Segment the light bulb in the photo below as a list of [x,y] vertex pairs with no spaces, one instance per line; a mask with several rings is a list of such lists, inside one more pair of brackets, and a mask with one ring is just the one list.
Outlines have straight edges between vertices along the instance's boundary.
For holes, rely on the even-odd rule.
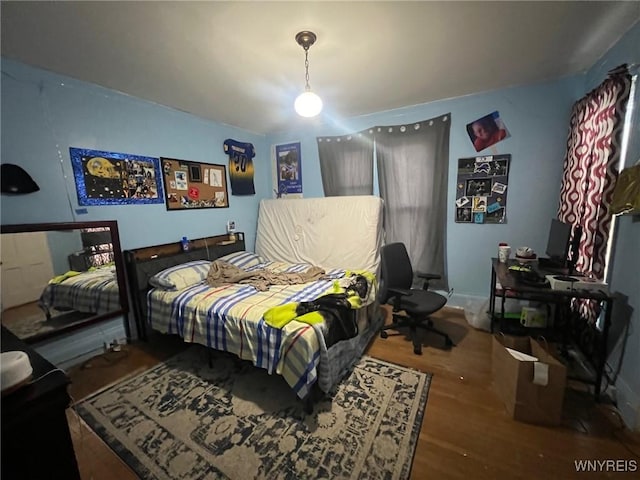
[[317,115],[321,112],[323,106],[322,101],[319,96],[314,93],[310,91],[305,91],[296,98],[294,105],[295,110],[300,116],[307,117],[313,117]]

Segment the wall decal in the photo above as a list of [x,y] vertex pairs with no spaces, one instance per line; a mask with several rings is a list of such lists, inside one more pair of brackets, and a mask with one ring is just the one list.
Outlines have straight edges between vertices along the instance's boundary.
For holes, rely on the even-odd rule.
[[456,223],[470,223],[485,224],[506,223],[506,213],[508,182],[511,154],[500,155],[460,158],[458,164],[455,219]]
[[497,110],[466,125],[467,132],[474,147],[477,152],[487,148],[509,137],[510,135],[504,123],[500,117]]
[[146,204],[163,203],[163,191],[158,158],[111,152],[84,149],[71,147],[69,151],[74,174],[79,205],[90,205],[94,206],[103,205]]

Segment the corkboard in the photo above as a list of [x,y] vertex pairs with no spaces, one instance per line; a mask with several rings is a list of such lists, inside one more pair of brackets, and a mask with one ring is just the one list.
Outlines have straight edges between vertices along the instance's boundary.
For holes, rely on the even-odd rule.
[[177,210],[211,208],[228,208],[229,200],[227,186],[226,169],[224,165],[212,164],[161,157],[160,162],[162,166],[166,195],[165,202],[167,210]]

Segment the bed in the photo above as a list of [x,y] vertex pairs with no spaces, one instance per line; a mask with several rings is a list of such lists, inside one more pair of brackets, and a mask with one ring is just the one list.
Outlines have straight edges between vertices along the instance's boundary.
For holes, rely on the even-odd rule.
[[38,301],[39,306],[45,313],[47,320],[51,318],[53,309],[60,310],[73,310],[84,313],[92,313],[98,315],[109,313],[121,309],[121,302],[115,264],[93,268],[89,271],[81,272],[71,271],[53,278],[45,287]]
[[[260,204],[255,253],[246,251],[243,233],[238,233],[233,243],[226,234],[195,240],[189,252],[182,252],[178,243],[125,251],[125,258],[138,330],[144,339],[147,327],[162,333],[179,335],[185,341],[232,353],[273,374],[280,374],[301,399],[309,399],[313,391],[329,392],[360,356],[383,322],[376,296],[377,288],[374,272],[378,270],[381,233],[382,203],[378,197],[334,197],[325,199],[263,200]],[[274,283],[261,290],[252,284],[234,283],[212,286],[206,277],[211,274],[211,264],[222,262],[249,274],[264,272],[287,275],[310,271],[311,266],[323,269],[322,277],[312,281],[285,285]],[[348,291],[349,301],[354,300],[355,282],[362,288],[351,306],[337,311],[326,307],[326,300],[333,300]],[[274,313],[292,305],[298,308],[286,324],[276,327],[270,322]],[[307,323],[300,306],[315,308],[317,304],[324,321]]]

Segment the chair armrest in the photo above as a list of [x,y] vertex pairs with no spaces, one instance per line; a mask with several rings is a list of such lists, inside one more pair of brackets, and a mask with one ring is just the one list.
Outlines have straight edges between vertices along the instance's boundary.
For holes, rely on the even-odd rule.
[[392,294],[392,296],[411,296],[412,292],[409,290],[397,288],[388,288],[388,292]]
[[442,278],[441,275],[428,273],[417,273],[416,275],[420,278],[422,278],[428,280],[436,279],[440,279]]
[[404,297],[411,296],[412,292],[408,290],[404,289],[396,288],[388,288],[388,292],[393,300],[393,311],[396,312],[401,310],[401,299]]
[[422,288],[424,290],[428,290],[429,288],[429,281],[431,280],[438,279],[442,279],[441,275],[437,274],[427,273],[416,273],[417,277],[420,278],[424,279],[425,281]]

